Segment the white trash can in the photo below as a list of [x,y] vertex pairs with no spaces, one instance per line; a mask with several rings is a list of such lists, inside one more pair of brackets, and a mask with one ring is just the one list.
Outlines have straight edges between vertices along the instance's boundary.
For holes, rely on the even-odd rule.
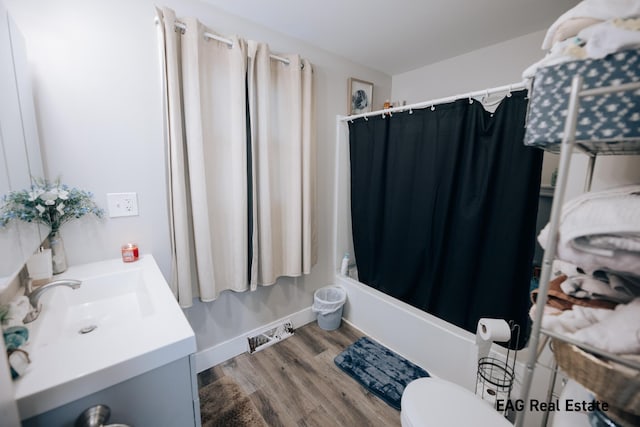
[[327,286],[317,290],[314,294],[314,303],[311,309],[317,313],[317,321],[320,328],[329,331],[337,329],[341,323],[342,314],[347,295],[345,290],[338,286]]

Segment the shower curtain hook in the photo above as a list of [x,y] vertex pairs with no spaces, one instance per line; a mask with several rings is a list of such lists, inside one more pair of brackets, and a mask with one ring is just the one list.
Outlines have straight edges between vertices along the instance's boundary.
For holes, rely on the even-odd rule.
[[513,96],[512,95],[511,90],[512,92],[512,85],[509,85],[508,90],[508,92],[506,96],[509,97]]
[[413,114],[413,112],[412,108],[409,108],[409,114]]
[[470,92],[468,96],[469,102],[469,104],[473,104],[473,100],[471,96],[471,94]]
[[436,107],[435,108],[435,104],[432,104],[430,108],[432,110],[430,111],[435,111]]
[[368,116],[364,116],[365,121],[366,121],[370,120],[368,118]]

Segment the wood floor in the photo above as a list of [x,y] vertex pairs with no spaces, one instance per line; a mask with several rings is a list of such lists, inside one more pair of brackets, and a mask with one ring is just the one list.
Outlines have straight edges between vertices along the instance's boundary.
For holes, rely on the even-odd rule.
[[373,395],[335,365],[332,359],[363,335],[345,323],[336,331],[324,331],[313,322],[295,330],[295,335],[275,345],[250,355],[245,353],[199,374],[198,379],[200,395],[202,423],[204,427],[221,426],[361,426],[400,426],[400,413]]

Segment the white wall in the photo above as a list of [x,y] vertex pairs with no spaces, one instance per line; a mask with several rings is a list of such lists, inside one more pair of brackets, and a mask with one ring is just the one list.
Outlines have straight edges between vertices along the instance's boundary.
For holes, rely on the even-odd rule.
[[408,103],[412,103],[505,85],[522,81],[521,72],[530,65],[543,57],[543,52],[540,47],[546,31],[539,31],[493,45],[407,72],[392,76],[392,101],[404,100]]
[[[120,256],[121,243],[136,241],[143,252],[152,252],[164,274],[168,276],[170,259],[165,187],[165,152],[163,144],[160,80],[153,1],[62,0],[54,2],[43,0],[8,0],[6,6],[25,36],[33,73],[39,127],[47,176],[51,178],[61,175],[64,182],[93,191],[99,204],[106,208],[106,192],[138,192],[140,216],[136,217],[107,219],[100,221],[85,219],[69,224],[62,229],[70,265]],[[299,280],[281,280],[277,285],[250,293],[225,293],[213,303],[197,303],[185,311],[196,333],[199,349],[203,349],[306,307],[312,303],[314,290],[332,281],[333,266],[330,262],[333,208],[335,129],[335,115],[345,113],[348,76],[375,82],[376,105],[390,97],[391,77],[358,65],[309,45],[228,14],[209,5],[192,0],[165,0],[163,4],[176,10],[178,16],[195,16],[220,34],[235,34],[269,43],[275,52],[297,52],[314,63],[317,120],[318,168],[318,212],[319,260],[310,276]]]

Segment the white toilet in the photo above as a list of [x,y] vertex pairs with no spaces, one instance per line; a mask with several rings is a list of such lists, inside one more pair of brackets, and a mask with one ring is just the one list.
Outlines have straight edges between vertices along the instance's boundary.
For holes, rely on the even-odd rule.
[[408,384],[403,393],[401,400],[401,427],[425,427],[429,426],[448,427],[471,426],[486,427],[513,427],[511,423],[496,411],[488,403],[464,388],[455,384],[438,378],[428,377],[415,380]]

